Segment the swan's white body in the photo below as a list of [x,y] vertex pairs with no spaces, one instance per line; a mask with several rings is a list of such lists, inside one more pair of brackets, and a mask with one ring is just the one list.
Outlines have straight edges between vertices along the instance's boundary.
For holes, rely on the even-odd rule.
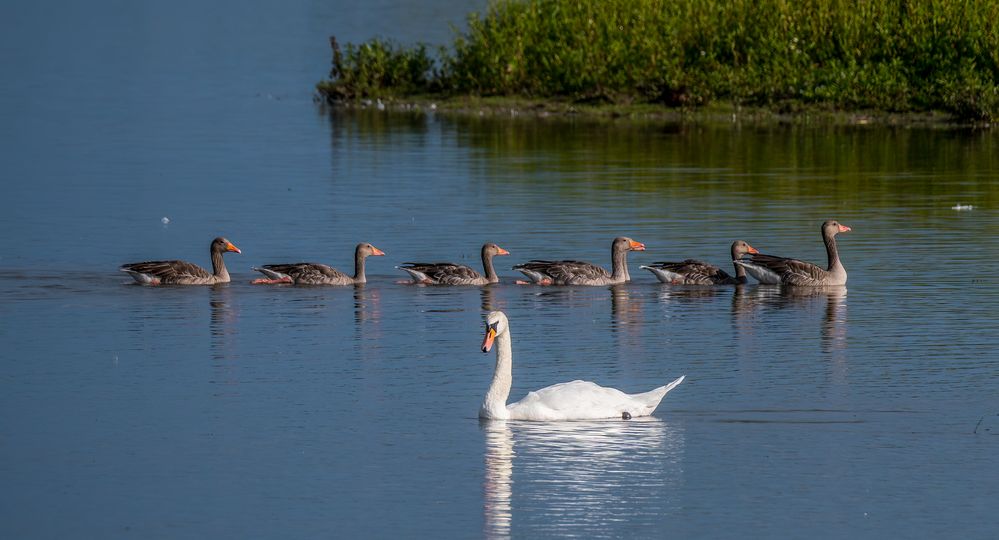
[[479,412],[479,418],[541,421],[578,420],[648,416],[652,414],[665,395],[684,380],[683,376],[668,384],[644,393],[628,394],[613,388],[603,387],[592,382],[578,380],[554,385],[532,392],[516,403],[506,404],[512,386],[512,349],[508,321],[502,312],[495,311],[489,314],[487,321],[487,334],[482,351],[487,352],[495,337],[497,348],[497,361],[493,379]]

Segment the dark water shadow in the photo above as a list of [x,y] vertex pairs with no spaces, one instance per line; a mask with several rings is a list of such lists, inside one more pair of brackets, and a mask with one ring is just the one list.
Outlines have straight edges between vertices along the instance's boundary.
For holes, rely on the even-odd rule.
[[657,283],[658,291],[657,296],[661,302],[670,303],[696,303],[712,300],[726,293],[731,287],[723,286],[693,285],[673,285],[661,283]]

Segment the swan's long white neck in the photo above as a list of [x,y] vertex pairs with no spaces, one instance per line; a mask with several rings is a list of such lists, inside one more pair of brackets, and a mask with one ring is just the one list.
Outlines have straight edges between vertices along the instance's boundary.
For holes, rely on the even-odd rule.
[[494,375],[479,412],[480,418],[495,419],[509,419],[509,412],[505,404],[510,394],[512,383],[512,351],[510,331],[508,327],[495,338],[497,358]]

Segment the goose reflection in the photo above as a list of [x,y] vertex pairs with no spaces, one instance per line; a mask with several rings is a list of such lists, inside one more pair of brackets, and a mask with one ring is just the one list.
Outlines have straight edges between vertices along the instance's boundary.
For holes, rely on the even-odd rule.
[[797,309],[810,312],[821,302],[823,314],[821,329],[821,340],[824,352],[828,353],[845,350],[847,343],[847,288],[842,286],[799,287],[793,286],[761,285],[756,287],[736,287],[732,301],[732,313],[736,327],[745,330],[750,329],[752,319],[756,317],[758,312],[767,309]]
[[[820,300],[825,297],[825,304],[822,331],[823,352],[832,353],[846,350],[847,340],[847,305],[846,300],[847,290],[845,286],[814,287],[811,296]],[[793,289],[802,289],[800,286]]]
[[622,334],[631,339],[638,339],[631,344],[641,345],[640,337],[643,318],[642,306],[637,296],[633,297],[632,292],[627,284],[619,284],[610,287],[611,300],[612,332]]
[[366,322],[378,322],[381,318],[380,303],[380,294],[378,288],[368,288],[363,284],[356,284],[354,287],[353,300],[354,298],[354,313],[355,323],[360,324]]
[[238,396],[240,392],[240,377],[238,339],[238,325],[239,311],[233,303],[235,296],[228,284],[220,284],[211,287],[209,293],[210,319],[209,326],[210,346],[213,374],[216,384],[214,395],[220,398]]
[[491,286],[485,286],[480,288],[481,304],[481,309],[484,311],[491,311],[502,310],[503,306],[497,305],[495,295],[495,286],[489,285]]
[[682,286],[675,286],[667,284],[656,284],[659,288],[659,297],[661,301],[668,302],[678,301],[679,302],[691,302],[706,301],[717,297],[728,290],[724,287],[696,285]]
[[480,424],[485,436],[484,520],[486,538],[505,538],[511,536],[511,529],[517,517],[515,500],[520,499],[533,511],[523,519],[532,521],[531,530],[542,535],[588,530],[625,519],[638,520],[651,516],[658,520],[664,515],[681,511],[669,493],[678,489],[683,482],[684,438],[681,427],[654,417],[640,417],[629,421],[529,422],[482,420]]
[[233,296],[231,288],[226,284],[211,286],[209,294],[210,316],[209,331],[211,338],[211,346],[212,356],[214,360],[234,359],[237,355],[236,349],[238,321],[239,315],[238,311],[233,305]]

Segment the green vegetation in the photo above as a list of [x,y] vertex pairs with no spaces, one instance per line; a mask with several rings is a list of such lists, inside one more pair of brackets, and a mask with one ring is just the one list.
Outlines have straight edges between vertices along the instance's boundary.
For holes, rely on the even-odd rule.
[[994,0],[902,0],[887,2],[860,0],[496,0],[484,15],[471,14],[466,32],[456,34],[452,45],[433,51],[424,45],[408,48],[378,39],[340,50],[335,41],[332,78],[317,85],[320,93],[329,103],[375,98],[431,98],[506,97],[529,100],[555,100],[574,104],[627,106],[651,104],[688,109],[719,103],[793,113],[800,110],[871,110],[901,113],[944,111],[963,121],[990,122],[999,119],[999,3]]

